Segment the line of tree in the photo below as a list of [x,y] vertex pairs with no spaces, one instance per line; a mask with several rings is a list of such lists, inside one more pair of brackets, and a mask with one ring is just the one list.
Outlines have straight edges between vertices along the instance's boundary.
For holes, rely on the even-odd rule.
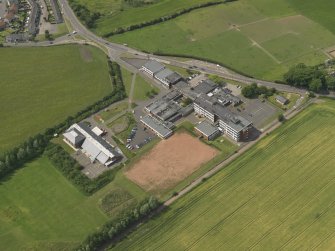
[[243,87],[241,92],[244,97],[249,98],[256,98],[260,95],[262,95],[266,98],[267,97],[269,97],[276,93],[276,89],[274,88],[268,88],[264,86],[259,86],[255,83],[250,84],[252,85],[248,85],[244,87]]
[[0,179],[17,169],[21,167],[26,163],[41,155],[47,146],[49,142],[54,136],[56,134],[60,134],[70,127],[74,123],[76,123],[93,114],[103,109],[112,104],[125,98],[126,94],[123,82],[120,66],[116,63],[108,60],[109,69],[109,73],[112,79],[113,89],[109,95],[80,111],[73,116],[69,116],[65,121],[51,128],[46,129],[45,132],[29,138],[20,145],[19,146],[0,155]]
[[301,88],[305,88],[311,91],[316,92],[322,92],[330,90],[335,90],[335,77],[331,75],[328,75],[326,70],[322,67],[320,65],[316,66],[307,66],[302,63],[291,67],[288,72],[284,76],[284,80],[286,84],[297,87]]
[[119,27],[114,30],[114,31],[104,34],[103,37],[110,37],[114,35],[121,34],[131,31],[154,25],[160,23],[165,22],[169,20],[174,19],[180,16],[188,13],[195,10],[202,8],[208,7],[225,3],[235,1],[237,0],[228,0],[224,1],[220,0],[222,1],[214,1],[196,5],[191,7],[180,10],[174,13],[148,21],[143,22],[138,24],[134,24],[126,27]]
[[131,226],[135,224],[158,208],[161,204],[155,197],[150,197],[139,203],[134,209],[124,212],[118,219],[112,220],[103,225],[101,228],[94,233],[89,235],[82,243],[79,247],[74,250],[79,251],[92,251],[97,250],[121,234]]
[[80,171],[84,168],[64,150],[61,146],[51,143],[50,142],[44,152],[44,153],[55,167],[72,183],[81,191],[86,195],[90,195],[103,187],[109,183],[115,178],[115,174],[118,169],[117,167],[111,170],[106,171],[95,179],[90,179]]
[[46,135],[39,134],[29,138],[23,143],[17,147],[5,153],[0,159],[0,178],[4,177],[15,170],[19,168],[27,162],[41,155],[42,154],[49,141],[50,137]]
[[70,0],[68,1],[70,6],[81,21],[89,28],[95,28],[96,26],[96,21],[101,17],[101,13],[97,12],[91,12],[86,6],[79,3],[75,0]]
[[158,1],[156,0],[124,0],[126,4],[130,5],[128,6],[137,7],[141,7],[146,5],[150,5]]

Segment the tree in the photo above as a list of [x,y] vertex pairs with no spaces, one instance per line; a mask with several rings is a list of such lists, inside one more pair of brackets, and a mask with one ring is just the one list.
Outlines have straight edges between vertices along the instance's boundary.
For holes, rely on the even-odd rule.
[[322,81],[319,79],[313,79],[309,85],[309,90],[310,90],[314,92],[320,92],[322,90],[323,86]]
[[309,83],[310,83],[314,76],[314,71],[312,67],[309,67],[304,64],[298,64],[298,65],[291,67],[287,73],[285,74],[284,75],[284,80],[287,84],[295,86],[308,87]]
[[335,90],[335,77],[331,76],[327,76],[329,77],[326,77],[326,84],[329,90]]
[[284,122],[285,120],[285,116],[283,114],[279,114],[278,117],[278,121],[280,122]]

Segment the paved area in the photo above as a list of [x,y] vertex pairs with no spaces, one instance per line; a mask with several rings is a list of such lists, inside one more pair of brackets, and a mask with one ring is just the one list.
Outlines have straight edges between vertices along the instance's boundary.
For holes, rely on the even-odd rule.
[[263,102],[258,99],[247,99],[243,98],[243,102],[244,102],[241,106],[237,107],[231,108],[235,113],[239,114],[243,117],[253,122],[254,126],[259,129],[261,129],[265,125],[267,121],[270,122],[269,120],[279,112],[278,108],[274,107],[274,106],[267,102]]
[[113,169],[116,165],[110,166],[112,167],[107,167],[101,164],[97,163],[91,163],[90,159],[81,151],[79,150],[75,153],[71,155],[77,160],[80,165],[84,167],[84,168],[82,171],[83,173],[91,179],[98,177],[99,175],[108,170]]

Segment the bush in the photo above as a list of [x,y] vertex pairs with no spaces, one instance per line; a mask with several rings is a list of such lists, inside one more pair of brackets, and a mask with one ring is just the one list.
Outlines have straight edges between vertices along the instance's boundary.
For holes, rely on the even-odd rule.
[[113,240],[113,238],[119,235],[128,228],[132,225],[137,223],[141,219],[147,216],[161,205],[158,200],[153,197],[149,197],[151,198],[146,199],[137,205],[134,209],[126,211],[117,219],[110,221],[105,224],[97,231],[86,238],[79,247],[74,250],[81,251],[89,251],[98,250],[105,244],[109,241]]
[[70,156],[61,146],[50,143],[46,149],[45,154],[51,162],[67,179],[81,190],[84,194],[89,195],[93,194],[95,192],[113,180],[115,175],[116,169],[110,170],[105,172],[97,178],[91,180],[79,170],[83,169],[82,168],[77,161]]
[[15,170],[19,168],[27,162],[42,154],[45,148],[48,143],[49,139],[46,135],[39,134],[34,137],[31,137],[22,144],[15,148],[5,153],[0,159],[0,178],[2,178],[6,175]]
[[280,122],[284,122],[285,120],[285,116],[283,114],[279,114],[278,117],[278,121]]
[[100,18],[101,14],[99,12],[95,12],[91,13],[89,9],[85,6],[80,4],[74,0],[69,0],[69,4],[75,13],[82,22],[89,28],[95,28],[96,26],[96,21]]
[[259,86],[255,83],[252,84],[244,87],[243,86],[241,93],[242,91],[242,95],[247,98],[256,98],[260,95],[261,95],[266,98],[267,97],[271,96],[276,93],[276,89],[274,88],[268,88],[264,86]]

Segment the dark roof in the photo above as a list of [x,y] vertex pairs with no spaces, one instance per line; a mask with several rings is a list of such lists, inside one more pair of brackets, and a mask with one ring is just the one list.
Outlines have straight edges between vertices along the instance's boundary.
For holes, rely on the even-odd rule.
[[174,84],[182,78],[178,73],[174,72],[173,73],[166,77],[167,81],[171,84]]
[[19,33],[17,34],[11,34],[7,36],[6,37],[6,42],[20,42],[29,40],[29,35],[26,33]]
[[218,85],[214,82],[210,80],[204,80],[198,84],[194,89],[194,91],[198,93],[202,93],[206,94],[214,90]]
[[59,7],[58,2],[57,0],[50,0],[50,2],[55,18],[56,23],[63,23],[63,18]]

